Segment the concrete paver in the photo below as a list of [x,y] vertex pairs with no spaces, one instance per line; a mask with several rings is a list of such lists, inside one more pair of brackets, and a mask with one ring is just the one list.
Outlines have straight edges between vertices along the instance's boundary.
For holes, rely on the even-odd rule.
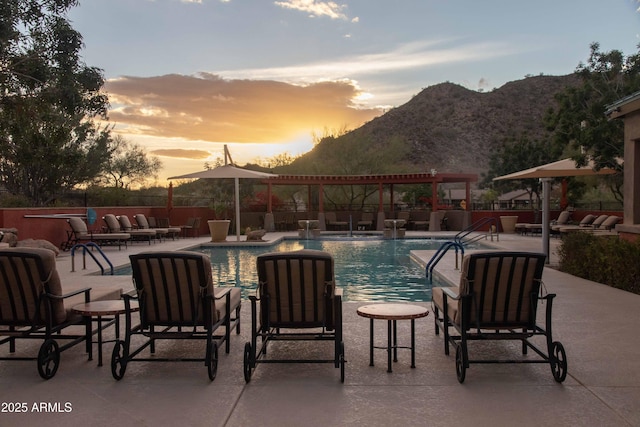
[[[15,426],[45,424],[49,426],[90,425],[206,426],[361,425],[560,425],[601,426],[640,425],[640,342],[635,338],[640,320],[640,296],[574,277],[546,267],[543,277],[547,291],[558,295],[554,304],[554,339],[562,342],[567,352],[569,376],[563,384],[555,383],[548,365],[473,365],[468,369],[465,384],[456,381],[454,355],[444,355],[442,336],[435,336],[432,315],[416,321],[417,353],[415,370],[410,368],[410,352],[401,350],[392,373],[387,373],[384,350],[377,350],[375,366],[369,367],[369,321],[356,315],[356,308],[365,303],[345,302],[343,308],[347,365],[345,384],[340,384],[339,371],[330,364],[314,365],[259,365],[249,384],[245,384],[242,373],[244,343],[249,339],[250,303],[243,303],[242,314],[244,323],[240,336],[231,336],[231,354],[221,352],[217,378],[210,383],[204,366],[197,363],[131,363],[122,381],[112,379],[109,365],[111,346],[105,349],[105,366],[98,368],[95,360],[88,361],[81,345],[63,353],[59,372],[52,380],[44,381],[38,376],[35,362],[0,362],[0,426]],[[87,276],[85,271],[70,272],[69,253],[59,256],[58,268],[64,283],[95,287],[116,285],[131,289],[131,278],[127,276]],[[114,265],[126,264],[130,253],[150,249],[176,249],[197,245],[208,238],[169,241],[159,245],[134,244],[126,250],[106,249]],[[497,248],[541,251],[540,237],[501,235],[499,242],[487,242]],[[184,346],[169,344],[167,352],[203,351],[197,342]],[[456,276],[452,258],[448,256],[438,270],[442,275]],[[400,340],[409,338],[409,322],[399,321]],[[331,349],[303,344],[305,352],[323,354]],[[517,346],[506,343],[498,349],[492,348],[477,351],[518,351]],[[385,340],[384,322],[376,322],[376,339]],[[9,403],[27,403],[27,412],[10,411]],[[551,265],[557,264],[556,239],[552,239]],[[289,351],[290,347],[271,346],[271,351]],[[424,261],[429,254],[413,254]],[[38,412],[41,402],[49,412]],[[37,350],[39,343],[28,343],[31,348]],[[270,232],[266,237],[277,238],[279,234]],[[9,352],[2,346],[0,355]]]

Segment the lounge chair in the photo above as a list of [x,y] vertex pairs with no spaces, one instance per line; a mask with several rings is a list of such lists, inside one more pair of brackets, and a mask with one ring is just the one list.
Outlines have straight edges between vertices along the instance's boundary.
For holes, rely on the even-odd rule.
[[[521,234],[542,234],[542,224],[538,223],[516,223],[516,232],[519,232]],[[565,210],[560,213],[556,219],[551,221],[549,231],[553,233],[555,229],[557,231],[561,227],[568,225],[569,223],[572,212]]]
[[425,231],[429,229],[430,221],[430,211],[426,210],[411,210],[409,217],[409,228],[414,230],[418,230],[424,228]]
[[[250,296],[252,315],[251,342],[245,343],[244,356],[244,376],[246,383],[251,380],[252,372],[259,363],[333,363],[336,368],[341,368],[341,381],[344,382],[344,345],[342,337],[342,306],[341,293],[335,287],[333,259],[328,253],[314,250],[299,250],[301,251],[269,253],[258,256],[257,261],[258,277],[259,281],[257,295]],[[303,359],[294,357],[281,359],[267,356],[267,346],[274,341],[334,341],[333,357],[326,359]]]
[[[599,235],[616,235],[615,231],[615,227],[622,219],[621,217],[614,215],[610,215],[603,221],[599,225],[590,227],[583,227],[576,231],[586,232],[587,232]],[[563,232],[575,231],[576,230],[568,230],[564,229]]]
[[328,230],[343,230],[348,228],[349,223],[346,221],[340,221],[338,220],[335,212],[325,212],[325,219]]
[[74,245],[84,242],[92,242],[101,246],[106,245],[117,245],[120,250],[123,243],[127,248],[127,243],[130,239],[131,235],[125,232],[109,233],[96,232],[89,230],[83,219],[78,217],[72,217],[67,219],[69,225],[72,230],[67,232],[68,236],[68,240],[62,245],[62,249],[65,250],[71,249]]
[[[84,341],[86,345],[86,350],[91,357],[91,321],[69,311],[71,307],[78,303],[90,301],[90,289],[86,288],[63,294],[60,280],[56,267],[55,253],[51,250],[38,248],[13,248],[9,250],[0,250],[0,345],[9,344],[10,356],[0,358],[5,361],[11,360],[15,361],[36,360],[38,372],[42,378],[49,379],[56,375],[60,362],[60,353]],[[42,340],[37,357],[24,357],[15,355],[17,341],[23,339]],[[69,326],[80,326],[74,334],[66,333]],[[71,302],[74,296],[79,296],[75,300],[75,304]],[[65,344],[59,344],[62,340]]]
[[[561,342],[553,341],[551,331],[553,294],[540,295],[542,274],[546,256],[542,254],[521,252],[477,252],[464,256],[459,287],[438,287],[432,289],[432,306],[434,313],[436,335],[442,329],[444,334],[445,354],[449,355],[449,344],[456,347],[456,370],[458,382],[464,382],[467,369],[471,363],[549,363],[555,381],[562,382],[566,378],[567,370],[566,354]],[[523,356],[531,348],[539,357],[501,360],[491,359],[469,359],[469,343],[476,340],[510,340],[521,341]],[[545,328],[536,324],[536,317],[539,299],[545,303]],[[546,353],[529,339],[535,336],[544,336],[546,340]],[[448,332],[453,327],[458,334],[453,335]]]
[[614,215],[610,215],[603,221],[598,226],[594,226],[594,229],[598,229],[610,231],[621,221],[621,217]]
[[150,224],[151,228],[166,228],[168,231],[167,235],[171,237],[174,241],[176,237],[179,237],[182,231],[182,228],[178,226],[174,226],[170,225],[170,218],[158,218],[156,225],[152,225],[151,218],[153,217],[149,217]]
[[360,220],[358,221],[357,226],[359,230],[371,230],[373,227],[374,216],[373,213],[369,212],[363,212]]
[[[125,339],[117,341],[113,351],[111,365],[113,377],[118,380],[123,379],[128,363],[135,361],[194,361],[205,362],[210,380],[214,380],[217,372],[218,356],[218,346],[225,342],[227,354],[230,349],[230,335],[232,328],[236,327],[236,333],[240,333],[240,317],[241,297],[239,288],[221,287],[214,288],[210,260],[205,254],[195,252],[178,251],[174,252],[147,252],[130,256],[134,283],[137,296],[124,295],[126,331]],[[206,344],[203,356],[199,358],[186,358],[162,357],[154,354],[159,340],[204,340]],[[132,311],[131,300],[139,300],[139,324],[134,326],[132,322]],[[133,336],[142,336],[146,338],[136,349],[131,349]],[[152,357],[138,357],[148,346]],[[219,329],[223,330],[222,334],[214,335]],[[136,345],[142,341],[135,339]]]
[[152,233],[148,230],[142,230],[134,229],[129,225],[126,231],[122,230],[122,222],[127,224],[128,219],[121,222],[114,214],[105,214],[103,219],[110,233],[121,233],[125,232],[131,236],[131,241],[137,241],[141,240],[148,241],[150,245],[152,240],[155,236],[155,232]]
[[199,230],[201,219],[200,217],[189,217],[184,225],[179,225],[185,238],[187,236],[190,230],[193,237],[199,237]]
[[135,214],[134,217],[138,227],[138,229],[149,230],[153,230],[156,234],[156,238],[160,240],[168,235],[169,231],[167,228],[152,228],[149,223],[145,215],[143,214]]
[[410,220],[411,213],[408,211],[398,211],[396,215],[396,219],[401,219],[406,221],[407,224]]
[[597,217],[591,214],[588,214],[580,221],[578,225],[570,225],[560,226],[557,230],[558,232],[563,233],[593,229],[598,227],[607,219],[608,215],[601,215]]
[[596,229],[600,227],[607,219],[609,216],[610,215],[606,215],[602,214],[604,215],[600,215],[591,223],[590,227],[594,229]]

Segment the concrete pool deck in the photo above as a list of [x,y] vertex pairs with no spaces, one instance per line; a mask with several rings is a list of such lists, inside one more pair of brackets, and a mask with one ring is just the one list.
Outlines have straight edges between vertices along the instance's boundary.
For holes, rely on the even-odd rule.
[[[230,355],[221,351],[217,378],[210,383],[205,367],[197,363],[131,363],[122,381],[112,379],[109,364],[111,345],[105,347],[105,366],[98,368],[96,360],[88,361],[81,345],[62,353],[59,371],[52,380],[44,381],[38,375],[35,362],[0,362],[0,402],[26,402],[27,413],[0,412],[0,426],[45,424],[49,426],[90,425],[206,426],[437,425],[586,425],[601,426],[640,425],[640,343],[637,339],[640,320],[640,296],[574,277],[546,267],[543,277],[547,291],[558,295],[554,304],[554,339],[562,342],[567,352],[568,376],[563,384],[555,384],[548,365],[473,365],[468,369],[465,384],[456,381],[454,357],[444,355],[442,337],[434,334],[432,314],[416,321],[417,335],[416,369],[410,369],[410,352],[401,350],[392,373],[386,373],[385,351],[376,351],[376,366],[369,367],[369,320],[357,316],[356,309],[365,302],[345,302],[343,308],[347,365],[345,384],[339,382],[339,370],[330,365],[262,365],[257,368],[250,383],[245,385],[242,373],[244,343],[249,339],[250,304],[244,303],[242,310],[244,325],[240,336],[232,336]],[[81,259],[76,255],[76,272],[71,272],[69,253],[59,256],[58,267],[63,283],[93,287],[132,287],[129,276],[86,276],[87,271],[81,270]],[[169,241],[159,245],[136,244],[125,250],[105,249],[114,265],[126,264],[131,253],[148,250],[175,250],[208,241],[201,238]],[[541,237],[501,234],[499,242],[492,243],[497,249],[541,251]],[[41,403],[63,410],[70,407],[70,412],[36,412],[33,405]],[[409,322],[398,322],[399,339],[409,339]],[[449,256],[437,269],[444,274],[454,274]],[[201,351],[200,345],[175,345],[175,351]],[[384,340],[384,322],[376,322],[376,339]],[[551,238],[551,266],[558,262],[554,251],[558,240]],[[306,354],[322,351],[319,347],[303,343]],[[423,233],[419,236],[442,236],[447,233]],[[268,233],[269,240],[280,237],[281,233]],[[37,349],[40,343],[29,343],[26,348]],[[9,350],[2,346],[0,354],[5,355]],[[423,259],[428,254],[413,254]]]

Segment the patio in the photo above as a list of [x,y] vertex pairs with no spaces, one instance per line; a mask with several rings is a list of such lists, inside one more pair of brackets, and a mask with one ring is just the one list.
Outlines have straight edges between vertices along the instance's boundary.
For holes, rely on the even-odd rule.
[[[232,335],[230,355],[221,351],[217,378],[210,383],[204,366],[196,363],[138,363],[129,365],[124,379],[118,382],[112,378],[109,365],[111,345],[105,346],[105,366],[98,368],[96,360],[88,361],[81,345],[63,353],[59,371],[52,380],[44,381],[38,376],[35,362],[0,362],[0,387],[2,391],[1,426],[45,424],[50,426],[87,425],[148,425],[267,426],[298,425],[469,425],[593,425],[601,426],[640,425],[640,343],[635,339],[640,318],[640,296],[570,276],[547,267],[543,276],[547,291],[558,295],[554,305],[554,338],[565,345],[569,364],[567,381],[560,385],[554,381],[548,365],[472,365],[463,386],[456,381],[454,355],[444,356],[442,337],[434,334],[432,314],[416,321],[416,368],[411,370],[409,352],[401,349],[392,373],[386,373],[385,351],[376,351],[376,366],[369,367],[369,320],[358,316],[355,310],[365,302],[346,302],[343,308],[347,366],[345,384],[340,383],[339,370],[330,365],[262,365],[257,368],[250,383],[245,385],[242,372],[243,346],[249,338],[250,304],[242,304],[243,330],[240,336]],[[129,276],[85,276],[80,257],[76,255],[76,272],[71,273],[69,253],[59,256],[58,269],[63,283],[75,286],[113,286],[132,287]],[[130,253],[152,249],[178,249],[206,242],[208,238],[188,238],[150,246],[140,244],[130,245],[128,250],[106,249],[114,265],[126,264]],[[541,251],[541,237],[500,234],[500,242],[492,242],[497,248]],[[27,413],[8,413],[7,403],[27,402]],[[409,338],[409,322],[402,321],[397,324],[399,340]],[[382,341],[386,335],[384,322],[376,322],[376,337]],[[442,274],[456,274],[445,262],[437,268]],[[558,262],[553,248],[559,239],[551,239],[551,265]],[[48,404],[50,412],[36,412],[34,404]],[[447,233],[410,232],[406,235],[443,235]],[[267,233],[267,239],[277,239],[282,233]],[[314,352],[316,348],[305,347],[304,352]],[[428,259],[428,253],[418,253],[419,257]],[[97,270],[87,259],[88,268]]]

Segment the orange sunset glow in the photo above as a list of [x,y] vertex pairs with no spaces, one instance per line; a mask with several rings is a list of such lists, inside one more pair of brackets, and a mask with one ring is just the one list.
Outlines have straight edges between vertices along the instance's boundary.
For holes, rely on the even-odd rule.
[[[313,131],[322,133],[322,129],[355,128],[383,113],[380,109],[360,109],[354,102],[361,93],[351,82],[344,81],[315,83],[304,86],[272,81],[226,80],[212,74],[200,74],[196,76],[174,75],[152,77],[123,77],[109,81],[106,86],[112,105],[110,120],[118,124],[118,132],[126,136],[144,135],[148,137],[171,138],[198,141],[200,146],[205,142],[270,143],[291,141],[305,133],[310,140]],[[149,147],[154,154],[169,157],[207,159],[206,150],[192,150]]]

